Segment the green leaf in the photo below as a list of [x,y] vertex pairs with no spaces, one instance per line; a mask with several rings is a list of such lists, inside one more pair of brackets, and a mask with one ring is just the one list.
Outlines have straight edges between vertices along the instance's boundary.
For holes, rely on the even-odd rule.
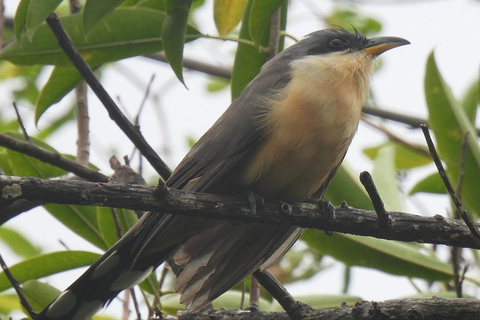
[[109,13],[113,11],[116,7],[125,0],[104,0],[100,1],[96,0],[87,0],[85,4],[83,15],[83,25],[85,34],[87,35],[93,26]]
[[248,0],[214,0],[214,19],[216,27],[220,36],[224,36],[228,34],[233,28],[235,28],[242,19]]
[[28,9],[30,4],[30,0],[21,0],[19,4],[18,5],[15,15],[14,22],[14,34],[18,40],[21,36],[25,27],[26,23]]
[[32,307],[36,310],[42,310],[52,302],[61,292],[57,289],[45,283],[35,280],[30,280],[25,282],[22,286],[22,290],[23,290],[28,300]]
[[37,125],[40,118],[49,107],[58,102],[67,94],[71,91],[74,86],[81,82],[82,77],[75,67],[65,67],[55,66],[48,80],[41,90],[35,108],[35,124]]
[[[18,152],[13,151],[6,148],[5,153],[8,157],[0,159],[0,165],[4,170],[8,170],[9,174],[19,176],[31,176],[43,178],[57,177],[66,173],[67,172],[57,167],[43,162],[35,158],[27,156]],[[57,151],[44,142],[31,136],[30,141],[34,144],[48,151],[56,152]],[[13,138],[24,141],[24,135],[15,132],[5,133],[5,134]]]
[[387,144],[379,149],[377,156],[374,161],[374,168],[373,175],[376,185],[386,209],[390,211],[402,211],[402,206],[399,191],[397,184],[397,174],[395,166],[395,158],[396,146],[392,144]]
[[[84,58],[92,67],[99,66],[104,63],[138,55],[150,53],[162,50],[161,34],[165,13],[160,11],[139,7],[118,8],[104,18],[91,29],[87,39],[84,33],[82,16],[78,14],[60,18],[61,23]],[[8,60],[14,63],[27,65],[38,64],[50,64],[60,66],[72,66],[69,60],[58,45],[56,39],[46,24],[42,24],[30,43],[23,34],[19,41],[15,41],[8,45],[0,54],[0,59]],[[186,31],[190,36],[189,41],[194,40],[193,35],[200,35],[197,30],[189,26]]]
[[41,130],[35,135],[39,139],[44,140],[56,133],[59,129],[65,125],[67,125],[75,119],[75,114],[76,110],[73,105],[62,114],[57,114],[58,118],[50,120],[46,127],[42,126]]
[[344,263],[348,266],[359,266],[377,269],[392,274],[424,279],[431,281],[446,281],[452,279],[452,267],[449,265],[440,261],[437,257],[423,253],[424,249],[419,245],[410,244],[387,240],[336,233],[330,236],[319,230],[309,229],[304,234],[302,238],[311,248],[321,254],[327,254]]
[[[253,46],[243,43],[238,43],[232,72],[231,87],[231,92],[232,100],[236,98],[241,93],[245,87],[260,71],[261,67],[265,62],[267,58],[265,53],[259,51]],[[245,10],[239,37],[246,40],[251,40],[249,24],[251,9],[251,3],[250,1]],[[268,46],[269,38],[269,32],[263,32],[263,35],[258,35],[261,39],[260,44],[263,46]]]
[[230,83],[226,79],[212,76],[210,78],[209,76],[209,81],[206,88],[207,92],[213,93],[218,92],[226,88],[227,88]]
[[4,295],[0,295],[0,314],[3,315],[7,315],[16,310],[20,310],[21,309],[21,305],[19,301],[18,296],[15,294],[2,294]]
[[[28,280],[37,279],[61,272],[93,264],[100,256],[99,254],[83,251],[60,251],[36,256],[22,261],[10,267],[11,272],[19,283],[22,283]],[[4,291],[12,286],[3,272],[0,275],[0,291]]]
[[415,184],[409,192],[409,194],[413,194],[421,192],[440,194],[446,194],[447,192],[446,188],[438,172],[434,172],[436,173],[431,174]]
[[18,255],[24,257],[30,257],[41,253],[41,249],[36,246],[21,234],[17,231],[6,227],[1,225],[0,230],[0,237],[1,241],[5,244],[14,252]]
[[478,200],[478,183],[480,180],[480,149],[475,129],[467,114],[464,109],[453,96],[450,89],[443,79],[436,64],[433,52],[428,57],[425,79],[425,92],[427,104],[429,112],[429,119],[428,123],[435,135],[437,148],[441,159],[445,162],[446,166],[447,174],[454,188],[456,189],[459,179],[462,155],[462,141],[468,132],[464,161],[465,159],[465,169],[462,190],[462,201],[470,213],[477,217],[480,213],[480,203]]
[[[161,27],[165,17],[165,13],[160,11],[138,7],[129,7],[115,10],[94,26],[90,31],[87,42],[83,29],[81,15],[77,15],[61,18],[62,23],[79,50],[92,69],[100,67],[103,63],[137,55],[163,50],[161,39]],[[47,83],[42,90],[36,104],[36,111],[35,118],[37,123],[42,114],[53,104],[59,101],[81,81],[81,77],[59,47],[56,40],[47,25],[42,25],[34,37],[33,42],[29,42],[24,35],[19,41],[12,43],[0,53],[0,59],[5,59],[18,64],[53,64],[57,66],[53,71]],[[188,25],[186,33],[190,36],[186,41],[192,41],[199,32]]]
[[273,0],[269,1],[261,0],[253,0],[250,12],[249,21],[249,31],[250,37],[254,42],[257,47],[259,47],[262,39],[262,35],[269,29],[270,22],[272,16],[275,12],[284,2],[284,0]]
[[[395,145],[395,167],[398,169],[409,169],[418,167],[426,165],[432,163],[432,159],[427,150],[421,145],[413,144],[417,149],[412,148],[406,145],[391,141],[391,142],[384,143],[378,146],[363,149],[363,153],[367,156],[372,160],[376,158],[380,149],[387,144],[391,144]],[[425,149],[425,153],[418,150],[418,149]]]
[[108,245],[101,236],[97,220],[97,216],[96,207],[67,205],[47,204],[44,206],[47,211],[63,224],[71,230],[94,245],[103,250],[108,249]]
[[468,118],[474,126],[475,124],[478,106],[480,102],[480,81],[478,80],[477,79],[467,91],[462,100],[461,104],[465,111]]
[[382,27],[381,23],[377,20],[373,18],[364,15],[360,13],[360,11],[350,7],[340,6],[334,9],[330,15],[324,18],[328,25],[333,26],[339,26],[347,29],[348,30],[353,31],[353,26],[359,30],[363,34],[370,35],[375,34],[381,31]]
[[342,201],[346,201],[351,206],[368,210],[372,210],[373,206],[364,188],[359,181],[359,174],[353,173],[346,163],[343,163],[338,170],[328,187],[324,198],[331,201],[335,205],[339,205]]
[[143,282],[139,284],[140,288],[148,293],[152,295],[158,295],[159,289],[159,284],[154,271],[150,276],[146,278]]
[[30,41],[32,40],[34,35],[39,28],[46,19],[60,4],[63,0],[30,0],[28,10],[26,16],[26,33]]
[[[118,235],[115,222],[114,222],[111,208],[101,207],[97,207],[97,219],[100,232],[102,237],[107,244],[109,248],[120,239]],[[138,219],[134,212],[130,210],[124,209],[115,209],[115,213],[116,213],[121,230],[120,231],[122,235],[126,233],[127,230],[133,226]]]
[[187,27],[188,18],[192,0],[165,0],[165,5],[167,14],[163,23],[162,38],[165,55],[172,69],[179,80],[185,85],[183,77],[183,52]]

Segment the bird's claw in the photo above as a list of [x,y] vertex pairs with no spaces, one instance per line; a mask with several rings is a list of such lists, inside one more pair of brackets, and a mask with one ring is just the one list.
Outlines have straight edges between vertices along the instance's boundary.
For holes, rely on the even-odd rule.
[[249,201],[250,205],[250,209],[252,214],[256,214],[258,207],[263,207],[265,200],[264,198],[257,194],[252,191],[247,191],[245,194],[247,197]]

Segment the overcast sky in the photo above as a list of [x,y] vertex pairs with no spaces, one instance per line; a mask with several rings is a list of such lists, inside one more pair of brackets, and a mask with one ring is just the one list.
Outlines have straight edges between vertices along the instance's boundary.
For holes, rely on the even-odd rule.
[[[480,32],[480,1],[467,0],[435,1],[378,1],[358,1],[359,10],[380,20],[383,25],[381,35],[402,37],[410,41],[411,45],[390,51],[382,55],[383,69],[373,78],[372,87],[377,103],[382,108],[421,117],[427,117],[423,88],[423,80],[428,54],[434,49],[441,72],[457,97],[461,96],[479,75],[480,45],[478,40]],[[186,140],[189,136],[196,139],[210,126],[229,104],[230,98],[228,90],[213,94],[206,94],[204,89],[209,80],[198,72],[186,72],[185,78],[189,91],[181,85],[167,66],[141,58],[125,60],[105,72],[102,78],[108,91],[115,97],[119,97],[129,114],[135,114],[149,79],[154,73],[156,77],[151,92],[158,98],[149,100],[141,120],[142,132],[157,150],[167,146],[169,152],[163,156],[173,168],[188,150]],[[108,159],[114,151],[118,158],[131,153],[131,145],[115,127],[95,98],[91,97],[92,138],[92,161],[108,173]],[[406,278],[390,276],[356,267],[353,271],[352,293],[365,299],[380,300],[416,293]],[[315,0],[293,0],[289,17],[288,32],[299,38],[306,34],[324,27],[321,16],[331,12],[332,2]],[[64,235],[64,229],[46,234],[37,227],[57,225],[52,218],[37,212],[29,212],[16,219],[7,225],[24,230],[51,250],[61,249],[57,239],[62,238],[73,249],[79,249],[84,244],[75,237]],[[226,67],[231,67],[234,45],[216,40],[200,40],[186,46],[185,56],[200,59]],[[386,139],[367,126],[362,124],[346,159],[355,172],[372,169],[371,165],[361,153],[362,148],[382,142]],[[339,293],[342,285],[338,280],[344,270],[339,265],[315,278],[316,282],[307,288],[304,284],[292,288],[293,292]],[[50,142],[60,151],[75,154],[74,129],[67,129]],[[216,34],[211,17],[211,0],[197,20],[200,24],[200,31],[210,34]],[[423,142],[420,132],[413,132],[395,124],[391,129],[407,139]],[[437,205],[428,214],[445,213],[446,201],[436,201]],[[407,186],[434,169],[419,170],[418,175],[406,182]],[[41,122],[46,121],[60,111],[61,105],[52,108]],[[6,0],[7,12],[13,13],[16,1]],[[0,108],[9,107],[8,97],[2,97],[0,101]],[[63,280],[54,280],[59,286],[66,285]],[[413,211],[417,209],[408,204],[405,209]],[[37,130],[30,124],[30,130]]]

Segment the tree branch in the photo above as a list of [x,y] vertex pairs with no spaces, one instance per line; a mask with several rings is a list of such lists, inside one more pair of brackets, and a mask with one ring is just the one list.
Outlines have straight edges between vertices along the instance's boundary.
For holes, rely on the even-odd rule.
[[166,181],[171,173],[168,167],[147,142],[139,130],[132,125],[129,120],[125,117],[116,104],[93,74],[91,69],[84,60],[63,28],[56,14],[54,12],[46,19],[47,23],[57,39],[59,45],[94,92],[107,110],[109,115],[134,144],[157,172]]
[[[480,310],[480,300],[474,299],[447,299],[434,297],[430,299],[397,299],[381,302],[361,301],[350,307],[344,304],[335,309],[309,309],[308,313],[303,315],[301,319],[330,320],[372,320],[385,319],[408,320],[449,320],[454,319],[471,320],[478,319],[478,310]],[[285,313],[242,310],[234,310],[228,311],[222,310],[209,312],[193,314],[187,314],[180,317],[180,320],[218,320],[222,319],[237,320],[249,320],[253,319],[270,320],[291,320],[292,318]]]
[[399,241],[429,243],[480,249],[480,241],[474,238],[463,221],[446,218],[439,215],[428,217],[398,212],[388,212],[391,222],[390,228],[384,229],[378,227],[377,217],[375,211],[361,210],[342,205],[336,208],[335,217],[332,222],[331,214],[323,203],[299,203],[289,204],[281,202],[266,202],[264,206],[253,215],[250,210],[250,205],[244,196],[234,196],[228,197],[208,194],[194,193],[162,187],[150,187],[110,183],[95,183],[80,181],[49,180],[30,177],[11,177],[3,176],[0,180],[1,197],[0,202],[0,209],[12,202],[21,199],[62,204],[91,205],[153,211],[157,212],[242,221],[252,221],[277,224],[288,222],[300,227],[332,231]]

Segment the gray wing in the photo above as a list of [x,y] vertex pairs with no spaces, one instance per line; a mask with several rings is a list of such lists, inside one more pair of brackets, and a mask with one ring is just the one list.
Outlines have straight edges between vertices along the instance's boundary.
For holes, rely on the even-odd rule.
[[181,162],[167,182],[167,186],[179,189],[183,189],[193,179],[200,178],[198,183],[190,190],[202,192],[208,192],[209,188],[213,186],[253,149],[262,141],[263,133],[258,119],[266,109],[260,106],[266,101],[258,97],[267,97],[286,86],[290,80],[288,65],[284,65],[280,70],[274,70],[270,61],[261,72],[232,103],[225,112],[199,140]]

